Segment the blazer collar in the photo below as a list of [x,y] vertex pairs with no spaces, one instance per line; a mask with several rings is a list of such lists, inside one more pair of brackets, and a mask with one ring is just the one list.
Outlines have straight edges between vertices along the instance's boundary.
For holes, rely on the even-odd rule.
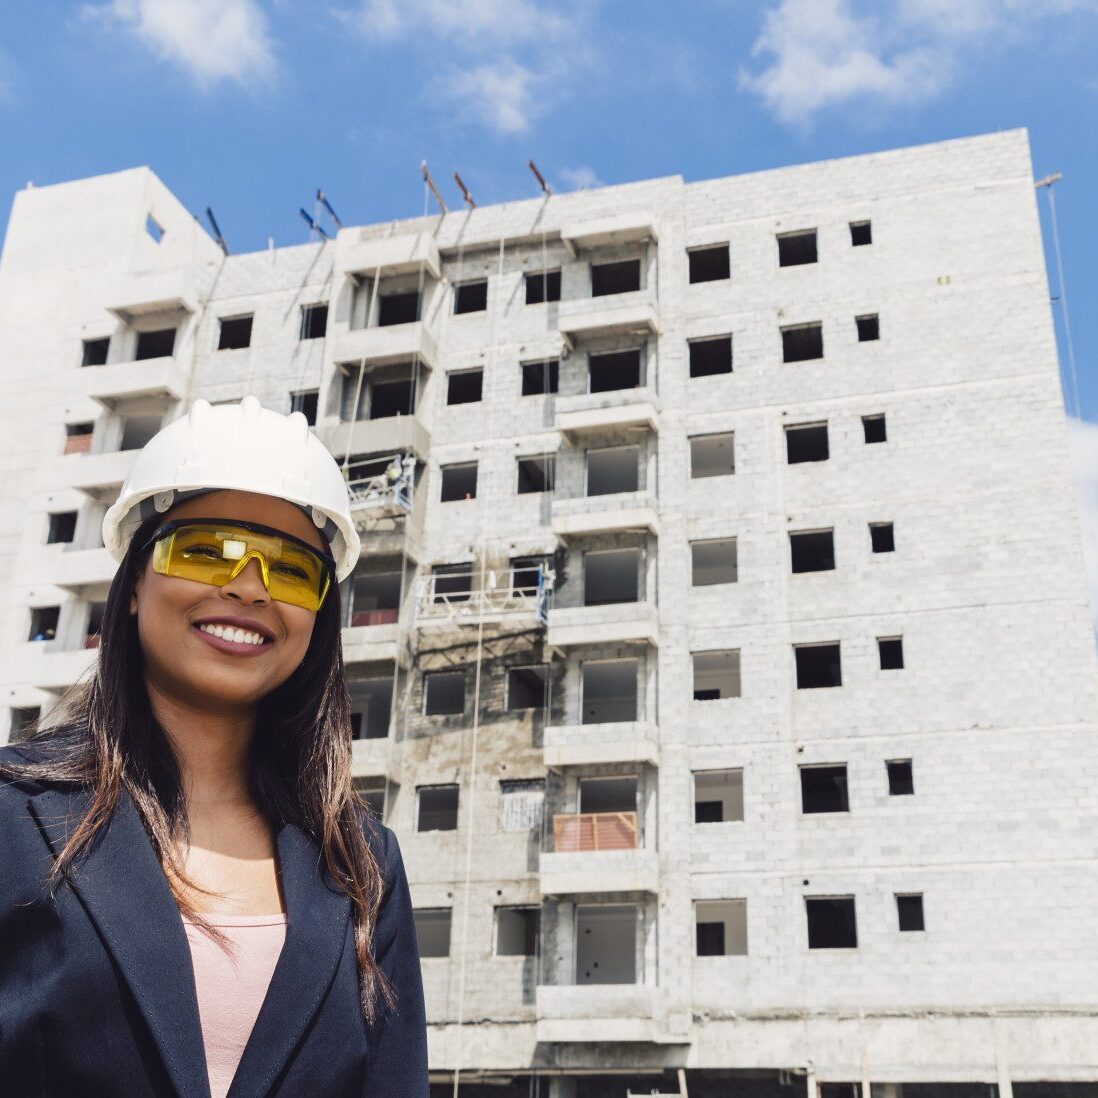
[[[190,952],[179,911],[133,801],[124,791],[112,818],[85,858],[73,868],[69,880],[123,975],[145,1019],[179,1098],[211,1098]],[[288,918],[285,944],[229,1093],[229,1098],[259,1098],[268,1094],[319,1008],[331,984],[346,942],[351,900],[334,888],[324,872],[318,848],[298,827],[286,823],[277,834],[277,853]],[[55,856],[62,849],[89,807],[88,793],[51,789],[30,798],[30,808]]]

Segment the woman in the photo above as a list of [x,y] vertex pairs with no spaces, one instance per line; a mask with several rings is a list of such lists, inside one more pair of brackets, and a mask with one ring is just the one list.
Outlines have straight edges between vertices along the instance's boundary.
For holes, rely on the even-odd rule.
[[406,878],[395,836],[369,815],[352,787],[350,714],[340,647],[339,581],[351,572],[359,552],[344,479],[300,413],[281,417],[248,396],[239,406],[212,407],[203,401],[148,442],[104,521],[104,543],[120,563],[107,600],[96,674],[27,741],[0,752],[0,1093],[18,1098],[107,1096],[205,1098],[427,1096],[426,1043],[419,961]]

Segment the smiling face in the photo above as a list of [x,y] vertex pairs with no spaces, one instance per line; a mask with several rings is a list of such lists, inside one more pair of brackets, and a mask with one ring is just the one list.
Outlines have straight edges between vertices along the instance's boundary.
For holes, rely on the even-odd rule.
[[[272,599],[264,585],[258,560],[250,560],[241,573],[223,587],[154,572],[151,557],[136,583],[129,610],[136,615],[147,680],[151,688],[192,708],[239,711],[254,708],[258,701],[286,681],[302,662],[310,643],[316,612]],[[292,534],[325,553],[328,549],[323,537],[298,507],[277,498],[235,491],[214,491],[186,501],[171,509],[165,519],[216,518],[257,523]]]

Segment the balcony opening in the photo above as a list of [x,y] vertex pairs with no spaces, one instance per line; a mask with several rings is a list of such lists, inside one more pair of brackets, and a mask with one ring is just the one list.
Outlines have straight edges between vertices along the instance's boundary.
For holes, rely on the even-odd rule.
[[875,314],[859,316],[855,317],[858,340],[859,342],[876,341],[880,338],[879,316]]
[[517,458],[517,494],[533,494],[553,491],[555,486],[555,454],[549,454]]
[[828,430],[827,422],[815,424],[803,424],[785,427],[785,439],[788,464],[829,460]]
[[66,436],[63,454],[85,453],[90,451],[94,427],[94,423],[86,422],[82,423],[70,423],[65,425]]
[[691,478],[695,479],[734,474],[734,436],[732,432],[693,436],[689,438]]
[[57,605],[42,607],[32,608],[30,612],[30,627],[28,635],[28,641],[48,641],[56,638],[60,609]]
[[415,909],[413,915],[419,952],[421,958],[447,958],[450,954],[451,923],[452,911],[448,909]]
[[584,606],[594,606],[637,602],[639,598],[641,556],[639,550],[626,549],[587,552],[583,556],[584,574]]
[[723,539],[711,539],[691,542],[691,586],[704,586],[728,584],[738,582],[738,554],[736,537]]
[[539,580],[544,570],[548,565],[547,559],[542,557],[517,557],[510,560],[511,575],[511,586],[516,595],[530,595],[536,593],[539,585]]
[[119,449],[123,451],[138,450],[144,447],[161,428],[162,417],[158,415],[133,415],[123,417],[123,429]]
[[689,361],[689,377],[696,378],[733,373],[732,339],[730,335],[711,338],[692,340],[688,341]]
[[696,955],[700,957],[709,956],[747,956],[747,916],[745,899],[695,901],[696,939]]
[[804,766],[799,767],[801,788],[802,812],[806,814],[843,812],[849,812],[847,769],[844,765]]
[[866,444],[882,443],[887,441],[886,418],[884,414],[876,414],[862,417],[864,440]]
[[477,476],[478,466],[477,461],[441,466],[441,502],[466,501],[475,499],[477,490]]
[[249,347],[252,333],[253,315],[250,315],[220,319],[218,350],[231,349],[241,349]]
[[872,553],[895,552],[894,527],[892,522],[886,523],[870,523],[869,528],[871,540]]
[[902,637],[877,637],[880,667],[881,670],[896,670],[904,668],[903,642]]
[[300,411],[305,416],[309,426],[315,426],[317,420],[319,391],[315,389],[290,392],[290,412]]
[[727,822],[743,822],[744,814],[743,769],[730,769],[728,770],[702,771],[694,772],[694,820],[696,824]]
[[582,685],[581,724],[598,724],[636,721],[638,717],[638,664],[636,660],[585,661],[582,666]]
[[696,652],[692,654],[693,670],[693,701],[710,701],[741,697],[740,650],[714,651]]
[[458,816],[459,787],[455,784],[432,786],[422,786],[417,789],[417,832],[457,830]]
[[602,813],[636,813],[638,785],[635,777],[587,778],[579,780],[579,810],[581,814]]
[[461,715],[464,711],[466,676],[464,671],[427,672],[424,676],[424,714],[428,716],[449,715]]
[[99,646],[106,609],[106,602],[91,602],[89,609],[89,615],[86,630],[84,648],[95,648]]
[[403,379],[370,383],[368,387],[369,411],[368,418],[372,420],[414,414],[416,387],[414,378]]
[[838,687],[842,685],[841,672],[840,643],[800,645],[794,645],[797,685],[798,689]]
[[632,259],[591,265],[591,297],[607,296],[637,291],[641,289],[641,263],[639,259]]
[[348,685],[351,702],[351,716],[352,736],[354,740],[386,739],[389,734],[393,694],[393,680],[391,676],[385,677],[350,681]]
[[171,357],[174,353],[176,334],[176,328],[169,328],[160,330],[139,332],[137,336],[134,357],[135,361],[142,361],[166,357]]
[[110,337],[84,340],[82,344],[82,352],[81,367],[87,367],[107,365],[109,353]]
[[465,314],[485,311],[487,307],[488,284],[487,280],[478,280],[459,284],[454,287],[454,314]]
[[374,777],[352,778],[352,783],[356,792],[366,803],[368,809],[377,820],[384,820],[386,801],[386,780]]
[[588,391],[592,393],[625,390],[639,387],[641,383],[641,350],[631,350],[597,354],[589,354],[588,359]]
[[324,338],[326,334],[328,315],[328,303],[301,306],[299,337],[301,341]]
[[896,759],[886,761],[886,767],[888,782],[888,791],[891,796],[914,795],[913,774],[913,764],[911,759]]
[[450,372],[447,376],[447,405],[459,405],[480,402],[482,398],[483,378],[483,369]]
[[690,249],[687,253],[689,272],[689,282],[693,284],[730,279],[730,267],[729,244],[723,243]]
[[[817,1083],[818,1093],[817,1098],[861,1098],[862,1090],[861,1085],[857,1083]],[[942,1092],[941,1098],[945,1098],[946,1092]],[[967,1090],[963,1084],[962,1089]],[[897,1086],[897,1091],[901,1090]],[[979,1098],[983,1098],[982,1093]]]
[[793,574],[831,570],[835,569],[834,542],[833,530],[791,532],[789,533],[792,570]]
[[521,395],[525,396],[554,394],[558,391],[559,381],[559,359],[521,363],[522,378],[521,389]]
[[561,296],[561,270],[538,271],[524,274],[525,290],[525,301],[527,305],[559,301]]
[[505,957],[532,957],[537,955],[541,912],[539,907],[496,907],[496,956]]
[[377,327],[384,327],[417,322],[420,318],[420,292],[412,291],[378,294],[378,312]]
[[783,362],[787,363],[820,359],[823,358],[823,339],[822,322],[804,324],[784,327],[781,330],[783,353]]
[[809,949],[834,948],[857,948],[855,901],[853,896],[837,897],[805,897],[808,932],[808,945]]
[[74,511],[66,512],[50,513],[46,544],[71,544],[74,539],[78,513]]
[[896,894],[895,898],[897,906],[898,920],[898,927],[901,932],[920,932],[925,930],[925,925],[922,894]]
[[599,984],[635,984],[637,979],[636,956],[637,951],[636,942],[638,919],[638,906],[631,904],[581,905],[576,906],[576,984],[581,986]]
[[364,573],[356,572],[352,578],[347,603],[347,624],[351,627],[358,627],[393,624],[398,620],[401,597],[402,576],[400,571]]
[[586,485],[586,495],[590,497],[614,494],[637,492],[639,485],[639,447],[635,446],[588,449],[586,455],[587,476]]
[[868,220],[852,222],[849,223],[852,246],[864,246],[872,244],[872,223]]
[[812,264],[818,262],[817,241],[817,229],[810,229],[780,234],[777,237],[780,267],[786,267],[798,265]]
[[9,735],[8,739],[10,743],[17,743],[25,739],[41,717],[41,708],[36,707],[12,707],[9,712]]
[[526,667],[510,668],[507,674],[507,686],[506,707],[509,711],[540,710],[546,707],[548,688],[548,664],[541,664]]

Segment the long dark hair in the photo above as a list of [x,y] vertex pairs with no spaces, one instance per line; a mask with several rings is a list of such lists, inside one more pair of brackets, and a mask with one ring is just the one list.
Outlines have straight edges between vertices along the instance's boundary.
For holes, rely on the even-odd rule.
[[[114,811],[124,790],[132,798],[183,914],[200,925],[208,925],[187,896],[188,881],[176,852],[178,841],[188,836],[188,820],[179,766],[166,732],[154,716],[146,688],[136,618],[129,612],[132,590],[150,555],[144,545],[162,515],[138,529],[111,585],[104,612],[97,669],[92,680],[71,690],[45,725],[32,731],[27,740],[37,748],[31,761],[3,765],[8,776],[83,786],[91,792],[90,808],[55,861],[52,873],[55,885],[88,848]],[[351,721],[340,639],[341,612],[338,586],[334,585],[317,614],[307,654],[288,680],[259,702],[249,764],[252,795],[272,825],[295,823],[318,844],[331,880],[351,899],[363,1018],[369,1023],[394,1002],[392,990],[372,955],[372,937],[383,890],[382,873],[363,831],[372,825],[365,801],[356,793],[351,780]]]

